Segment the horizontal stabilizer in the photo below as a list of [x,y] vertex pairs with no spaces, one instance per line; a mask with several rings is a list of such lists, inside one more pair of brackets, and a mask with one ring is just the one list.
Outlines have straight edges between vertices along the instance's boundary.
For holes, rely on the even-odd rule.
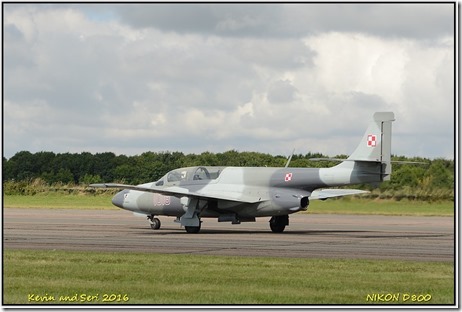
[[[359,160],[351,159],[333,158],[311,158],[307,160],[314,161],[332,161],[341,162],[350,161],[352,162],[357,161]],[[374,160],[362,160],[360,161],[367,162],[378,162],[380,161]]]
[[392,159],[391,163],[402,164],[412,164],[425,165],[429,165],[429,163],[427,162],[410,161],[393,161]]
[[318,190],[314,190],[311,194],[309,198],[310,200],[319,199],[317,200],[322,200],[330,198],[339,197],[350,195],[357,195],[367,193],[369,193],[369,191],[360,190],[356,189],[320,189]]
[[[340,162],[347,161],[347,159],[333,158],[311,158],[307,160],[312,161],[336,161]],[[355,160],[350,160],[353,161]]]
[[[373,160],[359,160],[351,159],[333,158],[311,158],[307,160],[314,161],[327,161],[346,162],[379,162],[381,161]],[[396,161],[392,160],[389,162],[397,164],[412,164],[425,165],[429,165],[429,163],[428,162],[410,161]]]

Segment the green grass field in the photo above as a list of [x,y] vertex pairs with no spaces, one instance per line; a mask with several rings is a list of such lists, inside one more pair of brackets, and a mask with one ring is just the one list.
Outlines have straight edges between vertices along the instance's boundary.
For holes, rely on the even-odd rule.
[[4,195],[4,208],[57,208],[80,209],[119,209],[111,204],[111,200],[114,195],[104,194],[94,196],[92,195],[67,195],[56,193],[47,193],[49,194],[27,195]]
[[408,200],[394,201],[396,200],[362,199],[346,197],[341,199],[328,200],[324,201],[311,201],[308,209],[309,213],[340,214],[368,214],[391,215],[426,216],[454,216],[454,202],[447,201],[437,202],[412,201]]
[[[381,303],[416,304],[416,300],[431,304],[454,304],[454,272],[453,263],[367,260],[323,259],[295,259],[283,258],[148,254],[144,253],[111,253],[13,250],[5,249],[4,254],[4,276],[3,280],[4,304],[73,303],[78,304],[85,303],[102,304],[107,303],[130,304],[370,304]],[[377,301],[379,297],[390,301]]]
[[[454,202],[447,201],[441,202],[428,202],[403,200],[399,201],[391,200],[365,199],[346,197],[341,199],[321,201],[315,200],[311,201],[309,208],[307,213],[348,214],[370,214],[393,215],[443,216],[454,216]],[[4,207],[27,208],[68,208],[91,209],[119,209],[112,205],[111,200],[113,195],[108,194],[92,195],[67,195],[56,193],[50,193],[46,195],[8,195],[4,196]]]

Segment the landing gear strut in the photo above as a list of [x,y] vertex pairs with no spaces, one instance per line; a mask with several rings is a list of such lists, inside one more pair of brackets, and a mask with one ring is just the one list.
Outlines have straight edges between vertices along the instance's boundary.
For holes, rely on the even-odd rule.
[[289,219],[288,215],[285,215],[281,216],[273,216],[269,221],[272,232],[277,233],[282,233],[287,225],[289,224]]
[[186,211],[179,219],[182,226],[184,226],[187,233],[199,233],[201,226],[200,213],[208,206],[208,202],[201,201],[197,198],[190,198],[184,203],[184,207]]
[[154,215],[148,215],[147,218],[149,222],[152,229],[155,230],[159,229],[161,225],[161,223],[159,219],[154,217]]

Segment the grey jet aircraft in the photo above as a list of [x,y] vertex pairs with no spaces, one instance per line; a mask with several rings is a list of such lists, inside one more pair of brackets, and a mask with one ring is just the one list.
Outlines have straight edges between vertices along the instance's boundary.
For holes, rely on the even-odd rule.
[[159,229],[161,225],[157,215],[177,217],[175,221],[181,224],[188,233],[199,233],[201,226],[201,218],[217,218],[219,222],[230,222],[235,225],[244,222],[254,222],[257,217],[271,217],[269,223],[271,230],[277,233],[283,232],[289,221],[289,214],[307,210],[311,200],[323,200],[334,197],[367,193],[363,190],[327,188],[357,184],[370,183],[376,184],[390,179],[391,171],[391,130],[395,115],[391,112],[375,112],[373,119],[356,149],[347,159],[333,159],[341,162],[337,165],[329,168],[294,168],[286,166],[281,168],[261,167],[233,167],[201,166],[176,169],[167,173],[157,181],[139,185],[131,185],[107,183],[90,185],[91,187],[124,189],[113,196],[112,203],[116,206],[140,214],[146,215],[152,229]]

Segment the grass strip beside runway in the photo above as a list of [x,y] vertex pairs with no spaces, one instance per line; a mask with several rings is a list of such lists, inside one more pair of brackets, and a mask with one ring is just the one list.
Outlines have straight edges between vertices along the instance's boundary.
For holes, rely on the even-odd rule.
[[120,209],[114,206],[113,206],[111,201],[113,196],[108,194],[94,195],[69,195],[54,193],[47,194],[27,195],[4,195],[4,207],[9,208],[43,208],[50,209],[48,208],[81,209]]
[[405,200],[397,201],[393,200],[367,199],[360,199],[348,197],[340,199],[322,201],[311,201],[310,205],[308,209],[308,213],[335,214],[356,214],[373,215],[416,216],[454,216],[454,202],[447,201],[435,202],[415,201]]
[[[439,202],[432,202],[401,200],[402,201],[388,200],[377,200],[346,197],[347,198],[322,201],[316,200],[311,201],[309,208],[307,213],[338,214],[366,214],[389,215],[428,216],[454,216],[454,202],[447,201]],[[112,195],[102,194],[96,196],[92,195],[73,195],[55,194],[51,193],[46,195],[4,195],[4,207],[9,208],[56,208],[79,209],[119,209],[111,204]]]
[[83,303],[102,304],[107,303],[132,304],[372,304],[379,303],[416,304],[416,300],[421,299],[421,303],[440,304],[454,304],[454,272],[453,263],[439,262],[421,262],[378,260],[312,259],[250,257],[238,257],[133,253],[110,253],[17,250],[5,249],[4,254],[3,304],[79,304]]

